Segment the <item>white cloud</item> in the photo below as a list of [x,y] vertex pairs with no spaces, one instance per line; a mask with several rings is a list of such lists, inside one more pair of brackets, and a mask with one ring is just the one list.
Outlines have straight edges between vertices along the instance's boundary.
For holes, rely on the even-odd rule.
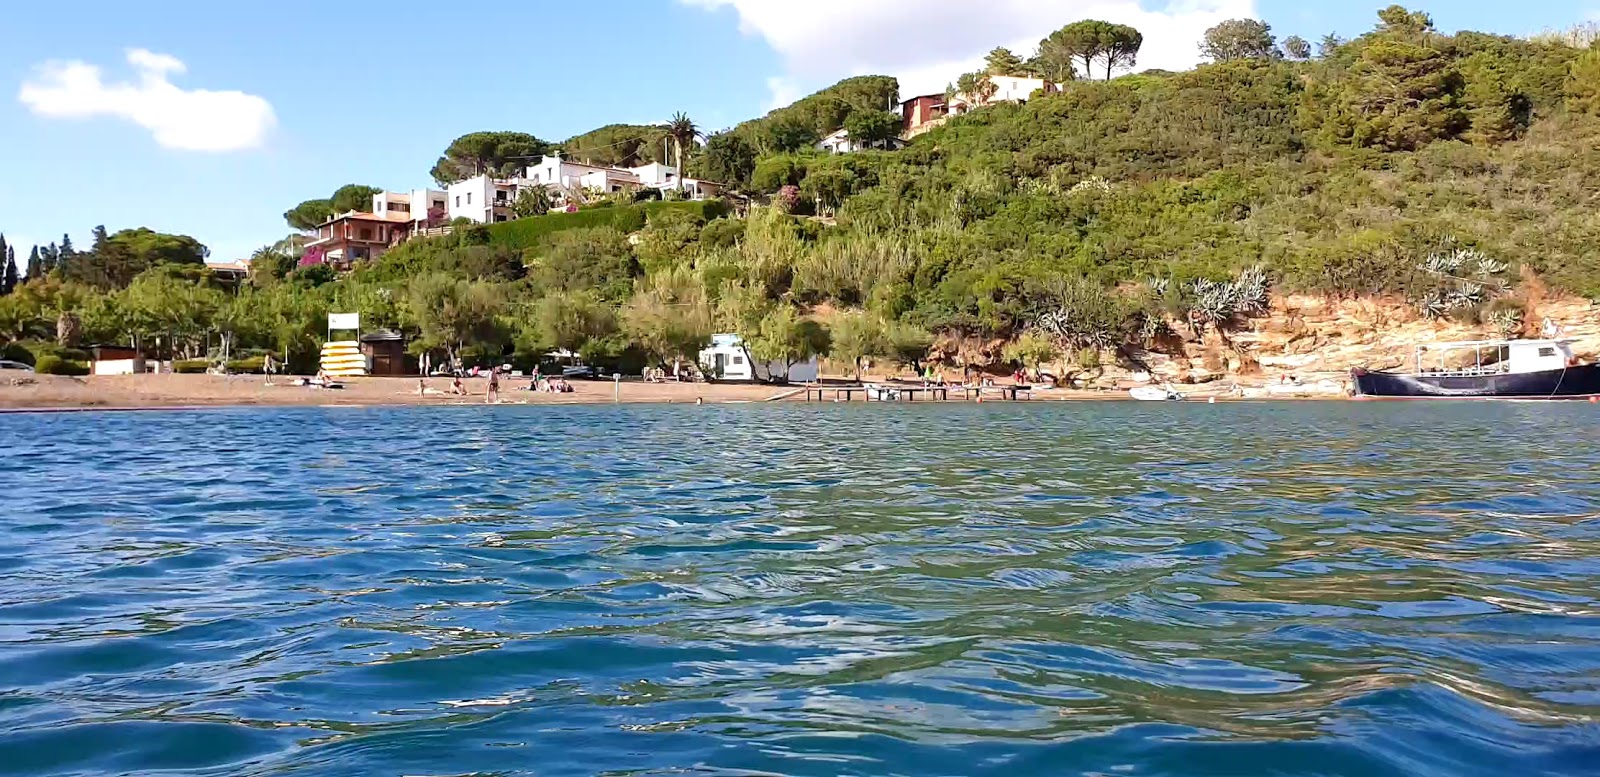
[[762,37],[783,58],[785,73],[769,80],[775,104],[784,104],[847,75],[888,74],[900,78],[902,95],[938,92],[962,73],[975,70],[990,49],[1004,44],[1026,58],[1044,36],[1068,23],[1090,17],[1134,26],[1145,35],[1138,68],[1186,69],[1199,61],[1197,45],[1206,29],[1225,19],[1256,17],[1255,0],[1171,0],[1160,10],[1146,10],[1138,0],[809,0],[679,0],[687,5],[708,9],[730,8],[738,14],[742,32]]
[[32,78],[22,84],[18,99],[36,115],[53,118],[78,119],[107,116],[128,120],[150,131],[159,145],[177,150],[219,152],[261,147],[277,120],[271,104],[261,97],[237,91],[185,90],[173,84],[169,78],[187,71],[183,62],[172,56],[141,49],[130,49],[125,58],[137,73],[136,81],[106,82],[100,67],[80,61],[49,62],[38,66]]

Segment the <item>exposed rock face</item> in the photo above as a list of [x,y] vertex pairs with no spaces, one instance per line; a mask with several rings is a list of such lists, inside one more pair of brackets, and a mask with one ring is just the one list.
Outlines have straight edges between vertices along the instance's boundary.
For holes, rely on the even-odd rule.
[[[1172,325],[1181,337],[1165,337],[1151,350],[1137,356],[1143,365],[1108,353],[1102,356],[1103,368],[1085,370],[1070,362],[1047,371],[1070,378],[1075,385],[1084,387],[1133,385],[1146,365],[1153,380],[1189,384],[1225,381],[1247,386],[1274,385],[1291,378],[1306,382],[1344,380],[1353,367],[1381,370],[1409,370],[1415,366],[1415,347],[1431,343],[1497,339],[1501,336],[1488,324],[1473,325],[1450,320],[1426,320],[1403,300],[1360,299],[1331,300],[1314,297],[1292,296],[1274,298],[1269,315],[1245,321],[1240,329],[1223,334],[1210,329],[1198,343],[1184,323]],[[1539,337],[1540,322],[1547,316],[1562,327],[1562,337],[1575,339],[1574,352],[1584,362],[1600,357],[1600,309],[1582,299],[1539,299],[1521,336]],[[934,349],[945,364],[993,373],[1006,372],[1003,341],[943,338]]]

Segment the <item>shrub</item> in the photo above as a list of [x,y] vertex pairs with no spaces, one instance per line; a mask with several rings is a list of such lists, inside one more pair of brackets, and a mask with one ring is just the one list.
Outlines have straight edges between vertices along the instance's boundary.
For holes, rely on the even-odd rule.
[[36,363],[36,358],[32,351],[19,343],[13,342],[6,345],[0,351],[0,359],[18,362],[34,366]]
[[714,248],[729,248],[742,239],[746,228],[746,222],[741,219],[730,219],[711,220],[701,229],[700,242],[704,245]]
[[673,210],[685,211],[707,221],[726,215],[728,208],[727,203],[717,200],[686,202],[647,202],[628,206],[581,210],[574,212],[558,212],[488,225],[491,244],[523,249],[537,246],[550,234],[572,229],[604,227],[611,227],[625,233],[636,232],[643,229],[651,215]]
[[16,359],[37,366],[34,361],[48,355],[56,357],[64,361],[86,362],[90,360],[90,354],[84,350],[62,346],[52,341],[47,341],[30,344],[26,346],[17,345],[31,350],[31,359]]
[[173,372],[181,374],[204,374],[211,365],[208,360],[200,359],[191,359],[189,360],[180,360],[173,362]]
[[86,362],[65,359],[53,354],[47,354],[39,357],[35,366],[35,371],[41,374],[72,376],[84,376],[89,374],[90,370]]
[[253,357],[251,358],[239,359],[228,361],[226,366],[229,372],[234,373],[259,374],[264,371],[264,357]]

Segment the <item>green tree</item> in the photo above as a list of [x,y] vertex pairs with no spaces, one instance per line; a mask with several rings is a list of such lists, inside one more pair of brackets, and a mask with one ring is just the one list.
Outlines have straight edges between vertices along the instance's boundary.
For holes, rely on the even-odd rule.
[[1310,59],[1312,55],[1311,44],[1300,36],[1291,36],[1283,41],[1283,48],[1287,58],[1297,61],[1304,61]]
[[1568,109],[1576,113],[1600,116],[1600,48],[1591,48],[1572,61],[1566,81],[1564,90]]
[[509,177],[538,157],[550,152],[551,148],[548,143],[530,134],[519,132],[498,132],[486,131],[470,133],[452,141],[430,172],[436,183],[443,186],[484,174],[496,177]]
[[1380,23],[1377,30],[1379,34],[1410,38],[1416,38],[1434,32],[1435,28],[1432,17],[1424,12],[1413,12],[1397,4],[1388,7],[1378,12]]
[[420,332],[424,342],[433,347],[446,349],[453,360],[459,360],[464,347],[469,344],[499,344],[504,341],[498,318],[505,306],[504,293],[494,284],[436,273],[415,278],[407,288],[405,313]]
[[328,199],[305,200],[284,213],[284,219],[291,228],[303,231],[310,231],[327,222],[334,215],[334,207],[332,201]]
[[574,291],[589,290],[614,303],[628,298],[638,267],[626,234],[610,226],[567,230],[550,234],[539,247],[528,252],[528,261],[533,279],[538,287],[548,290]]
[[1004,358],[1008,361],[1018,364],[1037,373],[1041,371],[1042,367],[1060,357],[1060,350],[1048,336],[1035,331],[1028,331],[1004,349]]
[[1227,62],[1242,59],[1269,59],[1277,55],[1276,43],[1269,24],[1255,19],[1231,19],[1223,22],[1207,30],[1200,45],[1201,54],[1216,62]]
[[13,249],[6,243],[4,235],[0,233],[0,296],[10,295],[17,284],[17,269],[15,265]]
[[741,188],[749,185],[756,163],[756,149],[735,132],[720,132],[709,136],[698,160],[699,174],[708,179]]
[[859,146],[879,146],[899,136],[904,122],[900,115],[889,111],[861,109],[852,113],[846,118],[844,127],[853,143]]
[[634,248],[641,267],[647,273],[652,273],[668,267],[678,266],[692,261],[695,249],[706,222],[699,214],[684,210],[661,210],[649,215],[646,229],[639,233]]
[[567,157],[593,164],[632,167],[653,162],[667,163],[669,159],[662,142],[666,135],[663,126],[612,124],[573,137],[560,144],[562,154]]
[[522,187],[511,207],[513,215],[518,219],[544,215],[550,211],[555,205],[554,199],[546,187],[538,185]]
[[986,56],[986,72],[991,75],[998,76],[1012,76],[1017,75],[1024,69],[1024,64],[1020,57],[1007,48],[997,47]]
[[803,181],[806,175],[808,160],[791,155],[762,157],[756,163],[751,179],[751,188],[758,192],[769,193],[775,192],[784,186],[797,185]]
[[1022,69],[1025,74],[1055,83],[1066,83],[1078,79],[1075,56],[1057,49],[1046,50],[1042,47],[1025,62]]
[[980,71],[961,75],[957,80],[955,86],[957,93],[965,96],[973,102],[974,107],[987,105],[998,89],[988,74]]
[[43,269],[40,254],[39,247],[36,245],[32,247],[26,266],[26,281],[30,283],[39,280],[43,274]]
[[681,192],[684,186],[684,180],[686,176],[684,164],[684,150],[686,145],[695,143],[701,134],[693,121],[685,113],[679,112],[673,115],[665,125],[667,134],[673,139],[675,154],[675,166],[679,173],[677,177],[677,189]]
[[1058,71],[1066,63],[1081,62],[1085,74],[1092,73],[1097,62],[1103,65],[1108,81],[1116,68],[1130,68],[1134,66],[1143,42],[1143,35],[1133,27],[1096,20],[1084,20],[1064,26],[1041,41],[1039,48],[1039,59]]
[[1103,57],[1106,71],[1106,79],[1110,80],[1114,69],[1133,69],[1137,64],[1137,59],[1143,44],[1143,35],[1137,29],[1127,25],[1114,25],[1107,40]]
[[136,337],[161,337],[174,354],[186,357],[193,356],[202,350],[204,341],[225,301],[225,295],[215,288],[197,283],[174,268],[155,267],[135,277],[123,294],[123,305],[128,314],[127,321]]
[[832,322],[832,357],[853,365],[856,379],[862,379],[862,364],[865,359],[883,356],[891,351],[885,328],[880,320],[862,311],[849,311],[837,315]]
[[537,349],[560,349],[575,353],[582,353],[592,345],[611,337],[618,332],[616,309],[602,300],[591,291],[557,292],[541,298],[534,306],[532,320]]
[[623,309],[623,330],[633,342],[660,360],[697,362],[699,353],[709,345],[713,332],[713,314],[704,287],[689,268],[674,268],[650,277]]
[[772,382],[786,385],[794,365],[804,363],[815,357],[826,356],[830,351],[832,342],[829,330],[814,320],[800,316],[791,305],[779,304],[770,308],[762,320],[754,341],[748,343],[746,348],[757,364],[781,365],[781,373],[774,369],[767,377]]
[[1335,143],[1400,151],[1414,150],[1436,140],[1457,138],[1470,124],[1461,103],[1464,82],[1455,64],[1439,50],[1397,40],[1379,40],[1362,47],[1359,58],[1334,95],[1328,119],[1323,124],[1323,136]]
[[902,365],[910,366],[916,371],[921,372],[922,364],[927,360],[933,344],[933,335],[926,330],[908,322],[893,322],[886,329],[885,336],[888,344],[889,356]]
[[329,199],[334,214],[340,214],[352,211],[361,212],[371,212],[373,208],[373,197],[383,192],[382,188],[355,184],[347,184],[338,188]]
[[890,110],[898,101],[899,84],[894,78],[882,76],[860,76],[846,79],[783,108],[775,109],[762,118],[741,123],[733,131],[744,138],[762,154],[794,152],[813,146],[819,139],[841,128],[845,117],[854,109]]

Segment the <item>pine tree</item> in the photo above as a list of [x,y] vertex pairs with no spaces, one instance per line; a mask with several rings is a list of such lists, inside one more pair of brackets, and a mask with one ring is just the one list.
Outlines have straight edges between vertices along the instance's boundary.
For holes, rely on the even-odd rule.
[[18,269],[16,262],[14,247],[7,246],[5,253],[5,260],[3,270],[0,270],[0,289],[4,289],[1,293],[8,294],[14,291],[19,282]]
[[78,254],[73,248],[70,235],[64,233],[55,258],[53,269],[59,269],[64,277],[71,277],[75,269],[73,265]]
[[14,286],[14,282],[10,278],[6,262],[10,254],[10,249],[6,242],[3,234],[0,234],[0,296],[10,294]]
[[41,260],[39,247],[36,244],[31,250],[26,267],[26,281],[31,282],[38,279],[42,274]]
[[41,278],[55,270],[58,265],[59,255],[59,249],[53,241],[50,245],[40,251]]

